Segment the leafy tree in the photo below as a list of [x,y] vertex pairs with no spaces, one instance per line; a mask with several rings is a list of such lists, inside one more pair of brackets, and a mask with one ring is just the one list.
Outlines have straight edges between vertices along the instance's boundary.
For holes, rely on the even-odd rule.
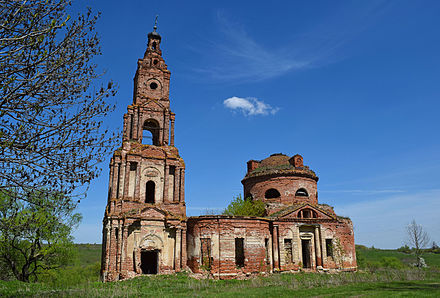
[[110,82],[104,87],[93,88],[92,82],[99,78],[96,65],[92,61],[93,57],[100,54],[99,39],[94,31],[97,18],[90,10],[73,18],[66,14],[71,2],[66,0],[20,0],[6,1],[0,0],[0,192],[7,192],[13,189],[19,199],[26,200],[35,198],[34,191],[45,192],[47,196],[62,193],[67,197],[83,198],[85,194],[83,186],[87,186],[100,172],[99,164],[113,147],[116,139],[101,127],[102,121],[114,107],[107,102],[107,97],[115,95],[115,89]]
[[36,192],[27,200],[34,202],[31,204],[17,198],[14,191],[0,193],[0,268],[2,272],[2,278],[12,276],[21,281],[27,282],[37,279],[37,274],[49,269],[57,268],[71,259],[73,247],[71,232],[80,222],[81,217],[78,213],[74,213],[75,204],[61,194],[47,197],[45,192]]
[[230,203],[224,211],[223,214],[233,216],[260,216],[260,217],[265,215],[265,205],[263,201],[259,200],[253,200],[249,198],[243,199],[240,194]]
[[416,266],[418,267],[422,267],[423,263],[421,256],[423,252],[423,248],[425,248],[429,243],[429,237],[427,233],[423,228],[421,225],[417,224],[415,220],[411,220],[413,221],[407,226],[407,234],[409,247],[410,246],[414,248],[414,253],[416,257]]

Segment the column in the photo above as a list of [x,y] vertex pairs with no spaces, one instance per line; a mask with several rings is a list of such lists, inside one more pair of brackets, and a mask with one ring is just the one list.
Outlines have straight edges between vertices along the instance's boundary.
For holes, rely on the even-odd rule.
[[138,162],[136,171],[136,175],[135,184],[136,182],[135,189],[135,200],[142,201],[140,198],[140,191],[141,173],[141,162],[139,159]]
[[270,272],[273,273],[274,264],[273,255],[272,242],[273,244],[273,238],[271,233],[269,233],[269,244],[268,242],[269,250],[269,258]]
[[273,247],[274,269],[280,269],[279,251],[278,234],[278,226],[273,226]]
[[315,238],[316,256],[316,266],[322,266],[321,250],[320,239],[319,227],[317,225],[315,228],[315,233],[314,238]]
[[181,257],[181,230],[182,229],[178,228],[176,230],[176,239],[175,262],[175,268],[176,272],[180,271]]
[[127,270],[125,263],[127,255],[127,244],[128,230],[128,226],[125,226],[125,223],[122,228],[123,229],[122,238],[122,250],[121,248],[122,253],[121,262],[121,266],[120,270]]
[[129,129],[128,124],[129,120],[128,122],[129,115],[127,114],[126,113],[123,117],[123,141],[127,141],[129,138]]
[[112,193],[111,197],[113,198],[117,198],[118,190],[118,175],[119,177],[120,164],[116,162],[114,162],[113,165],[113,178],[112,189]]
[[173,198],[173,202],[178,202],[179,200],[180,193],[179,192],[179,188],[180,172],[180,168],[176,166],[175,168],[174,177],[174,185]]
[[109,269],[109,260],[110,252],[111,234],[111,227],[108,222],[106,226],[107,237],[105,245],[105,263],[102,269],[108,271]]
[[170,117],[170,113],[168,109],[165,110],[164,125],[163,133],[164,133],[163,139],[163,143],[166,145],[170,144],[169,143],[169,133]]
[[139,140],[138,137],[138,123],[139,113],[138,109],[133,109],[133,120],[132,127],[133,139],[135,140]]
[[117,259],[118,261],[116,265],[117,265],[117,271],[121,272],[121,265],[122,247],[122,241],[123,243],[122,234],[122,230],[123,228],[119,222],[118,229],[118,251],[117,255],[118,257]]
[[171,124],[170,135],[171,133],[170,140],[170,146],[174,146],[174,128],[175,118],[175,114],[173,113],[171,113]]
[[124,191],[125,175],[126,163],[122,161],[121,164],[120,172],[119,190],[119,197],[117,198],[123,198],[124,196]]
[[180,172],[180,195],[179,202],[184,202],[185,200],[185,170],[183,167]]
[[110,200],[113,196],[113,192],[114,188],[113,184],[114,168],[114,164],[112,160],[109,167],[110,174],[109,172],[109,185],[108,202],[110,202]]
[[182,242],[181,249],[181,268],[186,268],[187,263],[187,259],[186,242],[186,226],[183,230],[182,228],[182,235],[181,240],[182,238],[181,244]]
[[168,203],[169,201],[169,197],[168,199],[169,193],[169,166],[167,163],[165,166],[164,181],[163,198],[163,203]]
[[123,197],[123,198],[127,198],[128,197],[129,183],[130,166],[130,162],[129,161],[125,161],[125,167],[124,180]]
[[296,237],[297,241],[297,258],[299,264],[299,262],[303,263],[302,256],[302,243],[300,235],[300,231],[299,226],[296,226],[296,231],[297,233]]

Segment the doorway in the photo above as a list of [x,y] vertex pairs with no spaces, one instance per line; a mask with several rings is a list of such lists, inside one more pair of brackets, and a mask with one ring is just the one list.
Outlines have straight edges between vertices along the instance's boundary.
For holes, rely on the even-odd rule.
[[143,274],[157,274],[158,272],[158,251],[142,251],[141,254],[141,269]]
[[303,268],[311,268],[310,248],[310,240],[306,240],[302,239],[301,241],[302,245],[302,254],[303,264]]

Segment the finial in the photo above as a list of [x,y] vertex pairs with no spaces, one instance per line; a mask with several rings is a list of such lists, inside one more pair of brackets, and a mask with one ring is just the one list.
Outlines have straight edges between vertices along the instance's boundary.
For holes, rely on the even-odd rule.
[[156,32],[157,28],[158,15],[156,15],[155,20],[155,24],[153,28],[154,32]]

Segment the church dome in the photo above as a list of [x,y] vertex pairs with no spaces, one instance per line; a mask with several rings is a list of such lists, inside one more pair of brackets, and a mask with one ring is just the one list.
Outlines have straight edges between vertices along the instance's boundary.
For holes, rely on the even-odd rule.
[[248,172],[243,180],[248,179],[252,177],[269,176],[294,176],[305,177],[310,178],[316,181],[319,179],[315,173],[307,166],[303,165],[302,156],[298,155],[291,157],[281,153],[276,153],[260,161],[251,161],[254,166],[249,169],[248,167]]
[[281,153],[277,153],[269,156],[268,158],[264,159],[260,162],[260,166],[263,167],[272,167],[284,165],[289,165],[289,161],[290,157]]
[[156,39],[161,40],[161,38],[160,34],[155,31],[151,32],[148,35],[148,39]]

